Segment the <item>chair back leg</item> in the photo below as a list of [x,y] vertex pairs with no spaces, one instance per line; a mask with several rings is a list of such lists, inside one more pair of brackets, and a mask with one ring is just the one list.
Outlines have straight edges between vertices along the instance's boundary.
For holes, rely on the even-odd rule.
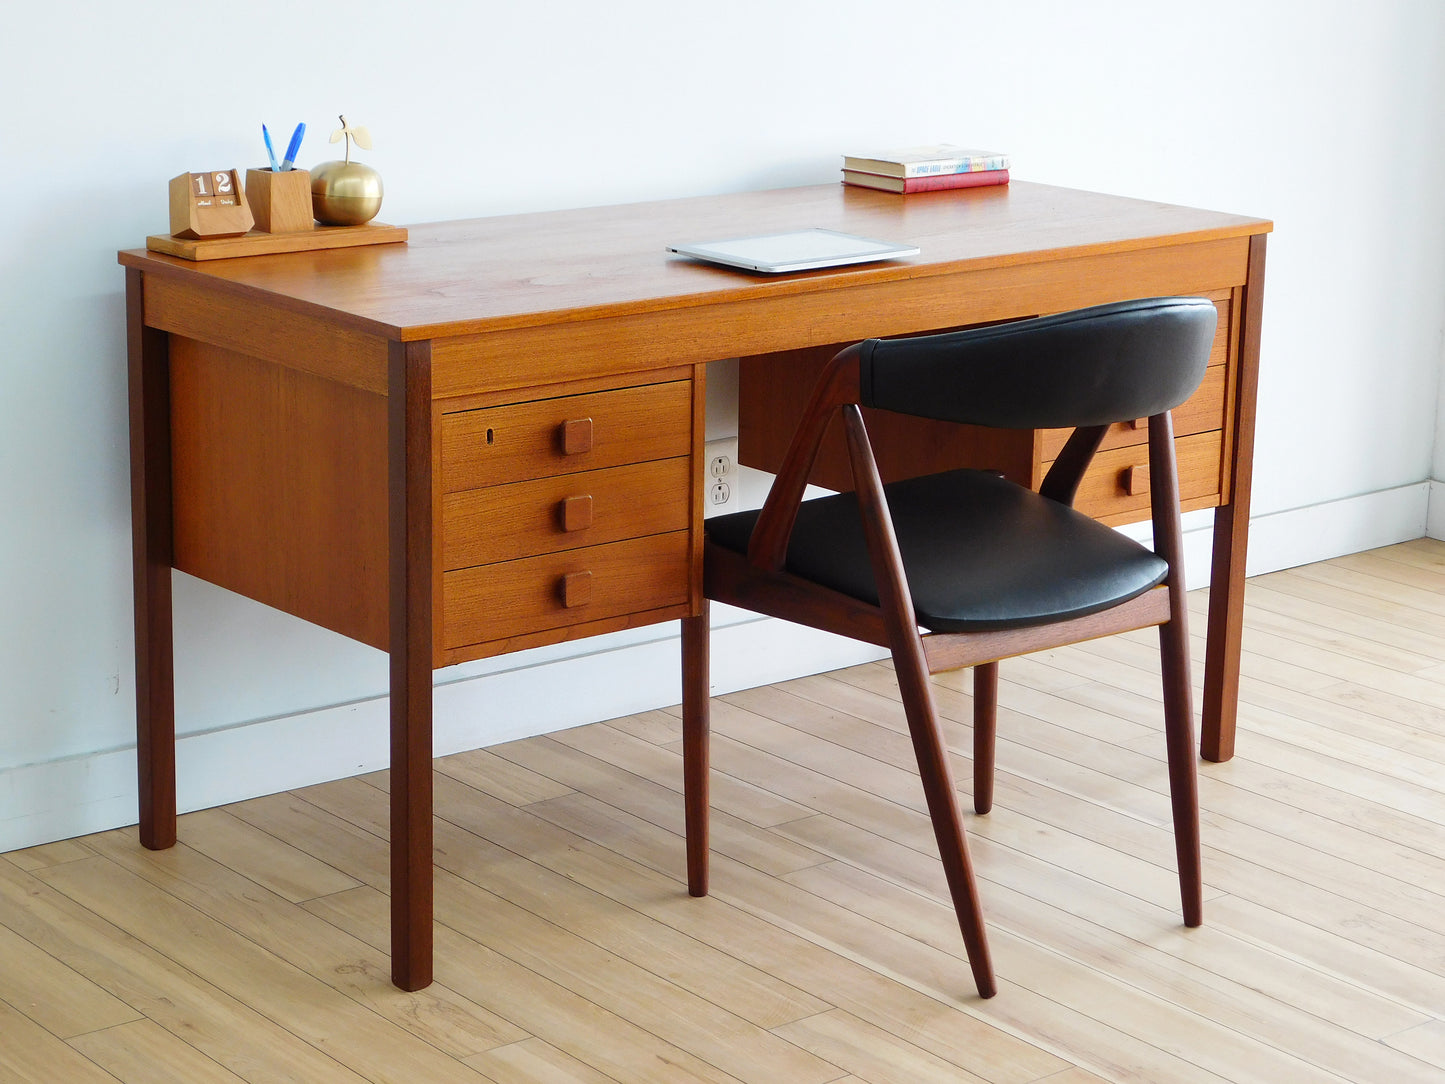
[[1202,923],[1202,867],[1194,744],[1190,652],[1187,618],[1188,610],[1183,579],[1183,549],[1172,420],[1169,412],[1149,418],[1150,476],[1154,484],[1151,499],[1155,551],[1169,563],[1170,621],[1159,626],[1164,718],[1176,852],[1184,925],[1194,928]]
[[710,603],[704,598],[697,616],[684,618],[681,623],[683,671],[682,678],[684,789],[686,848],[689,893],[694,896],[705,896],[708,891],[709,830],[710,718]]
[[977,664],[973,669],[973,686],[974,810],[979,815],[990,813],[992,807],[994,784],[998,687],[998,662]]

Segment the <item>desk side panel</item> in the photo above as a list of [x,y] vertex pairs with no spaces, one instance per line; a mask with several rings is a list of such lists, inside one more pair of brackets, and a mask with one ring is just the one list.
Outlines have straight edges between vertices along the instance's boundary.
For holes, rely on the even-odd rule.
[[197,284],[155,273],[146,278],[145,324],[182,337],[219,346],[380,394],[387,393],[387,341],[326,320],[249,299],[200,288]]
[[387,399],[380,395],[209,344],[171,336],[175,568],[383,650],[388,645],[387,514]]

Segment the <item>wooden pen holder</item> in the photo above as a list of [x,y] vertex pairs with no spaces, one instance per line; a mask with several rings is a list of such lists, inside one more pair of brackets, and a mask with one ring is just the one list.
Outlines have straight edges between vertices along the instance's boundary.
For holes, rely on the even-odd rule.
[[256,230],[268,233],[291,233],[314,229],[310,175],[307,170],[291,170],[279,172],[268,169],[249,168],[246,173],[245,194],[255,220]]

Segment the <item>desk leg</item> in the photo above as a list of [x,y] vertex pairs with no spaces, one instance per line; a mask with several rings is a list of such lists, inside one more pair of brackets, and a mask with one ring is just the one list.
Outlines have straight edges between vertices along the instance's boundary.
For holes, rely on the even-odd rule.
[[431,391],[430,344],[392,342],[389,363],[389,510],[391,773],[390,782],[392,981],[403,990],[420,990],[433,981],[432,672],[432,606]]
[[176,842],[176,803],[172,599],[171,569],[173,556],[168,338],[164,332],[145,326],[143,273],[129,268],[126,273],[130,447],[137,717],[137,756],[140,840],[147,849],[166,849]]
[[1226,761],[1234,754],[1242,634],[1247,543],[1249,521],[1266,243],[1266,235],[1251,237],[1240,329],[1240,373],[1235,395],[1233,452],[1230,464],[1230,504],[1217,508],[1214,529],[1201,734],[1201,755],[1209,761]]

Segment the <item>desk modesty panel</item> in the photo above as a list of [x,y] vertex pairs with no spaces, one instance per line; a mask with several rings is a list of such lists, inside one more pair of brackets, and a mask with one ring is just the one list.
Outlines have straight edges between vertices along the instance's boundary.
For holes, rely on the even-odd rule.
[[[766,468],[791,429],[791,413],[818,360],[845,342],[1005,320],[1145,295],[1205,294],[1220,308],[1220,330],[1205,387],[1180,412],[1179,445],[1191,507],[1217,506],[1202,750],[1216,760],[1232,753],[1266,221],[1014,181],[1011,185],[906,196],[835,185],[411,226],[407,243],[195,263],[142,250],[120,253],[128,278],[141,840],[163,848],[176,838],[170,572],[173,566],[391,653],[393,964],[397,984],[414,990],[431,979],[431,669],[450,663],[695,614],[700,606],[703,408],[707,362],[742,356],[741,459]],[[809,227],[918,245],[919,256],[888,262],[764,277],[666,253],[678,241]],[[1034,479],[1057,452],[1059,434],[952,429],[944,434],[880,417],[874,442],[893,475],[971,463]],[[1112,434],[1081,492],[1081,505],[1121,523],[1147,507],[1147,472],[1134,462],[1144,431],[1127,423]]]

